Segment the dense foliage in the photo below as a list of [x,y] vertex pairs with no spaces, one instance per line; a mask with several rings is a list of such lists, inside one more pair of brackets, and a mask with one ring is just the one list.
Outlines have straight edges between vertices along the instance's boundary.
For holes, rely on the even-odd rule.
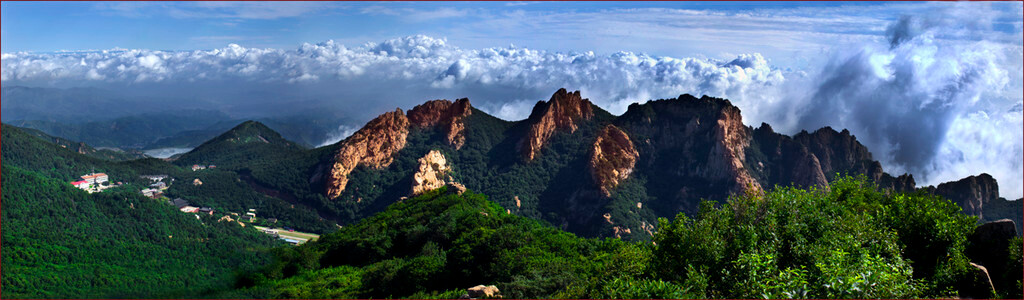
[[[175,179],[165,195],[171,198],[183,198],[195,205],[211,207],[222,212],[243,212],[249,209],[256,209],[261,219],[275,218],[281,221],[275,226],[288,226],[301,230],[319,233],[328,232],[334,230],[333,222],[322,220],[312,209],[300,204],[289,203],[286,195],[272,197],[260,192],[243,179],[246,175],[224,170],[224,168],[202,170],[197,172],[154,158],[126,161],[112,161],[84,155],[72,151],[58,144],[51,143],[20,128],[3,124],[2,132],[3,150],[0,154],[5,167],[14,166],[40,173],[46,177],[58,179],[68,182],[78,180],[78,176],[93,172],[106,172],[112,181],[135,185],[138,191],[150,184],[149,180],[139,176],[163,174]],[[205,184],[193,185],[193,179],[198,179]]]
[[214,217],[180,213],[171,205],[141,196],[137,191],[121,188],[102,193],[88,194],[67,184],[15,166],[4,165],[2,169],[2,224],[2,283],[4,298],[96,298],[119,297],[195,297],[230,288],[236,273],[253,269],[266,263],[269,257],[267,250],[282,243],[254,230],[245,230],[233,222],[218,222]]
[[[506,297],[609,298],[891,298],[968,296],[989,297],[996,295],[978,293],[969,286],[979,280],[964,251],[976,220],[959,212],[959,208],[947,200],[924,194],[886,194],[863,180],[844,177],[832,182],[830,191],[780,188],[768,193],[737,196],[717,208],[713,202],[705,202],[694,219],[681,214],[672,221],[663,220],[653,242],[626,242],[616,239],[585,239],[507,212],[478,193],[450,194],[445,188],[391,205],[385,211],[303,246],[278,250],[276,262],[239,282],[246,296],[313,298],[456,297],[470,286],[495,284]],[[1020,262],[1020,239],[1010,243],[1011,264]],[[996,286],[1001,295],[1019,295],[1019,286]]]

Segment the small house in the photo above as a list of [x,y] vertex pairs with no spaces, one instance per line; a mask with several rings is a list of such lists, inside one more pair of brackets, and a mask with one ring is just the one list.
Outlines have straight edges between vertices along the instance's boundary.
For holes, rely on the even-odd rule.
[[208,207],[203,207],[199,208],[199,213],[202,213],[212,215],[214,211],[212,208]]
[[189,202],[186,200],[180,198],[176,198],[170,201],[170,203],[176,207],[176,208],[181,209],[182,207],[189,206]]
[[153,188],[161,190],[165,190],[167,189],[167,185],[164,182],[160,181],[149,185],[149,186]]

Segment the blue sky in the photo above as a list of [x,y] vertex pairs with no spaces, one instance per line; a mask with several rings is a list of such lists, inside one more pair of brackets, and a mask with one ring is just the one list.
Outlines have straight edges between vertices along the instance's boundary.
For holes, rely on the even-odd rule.
[[475,107],[507,120],[525,119],[533,105],[559,88],[577,90],[608,111],[620,115],[632,103],[687,94],[725,97],[741,108],[746,125],[769,123],[777,130],[788,134],[827,126],[850,129],[892,173],[912,172],[920,184],[932,184],[987,172],[999,179],[1002,193],[1016,199],[1024,192],[1024,48],[1024,6],[1017,2],[386,2],[1,2],[0,7],[0,39],[2,84],[50,87],[99,87],[113,90],[158,93],[164,96],[217,101],[224,107],[242,107],[265,114],[279,113],[281,99],[297,99],[318,109],[342,111],[352,118],[324,143],[334,142],[378,113],[399,107],[407,109],[428,99],[469,97]]
[[[246,47],[292,49],[302,44],[333,40],[350,46],[385,39],[420,34],[438,37],[465,48],[501,47],[513,44],[534,49],[553,51],[592,50],[601,53],[620,51],[644,52],[654,55],[722,57],[755,49],[785,61],[794,56],[792,48],[826,47],[838,39],[883,37],[885,25],[907,12],[933,9],[946,4],[869,2],[485,2],[341,3],[329,2],[250,3],[237,2],[2,2],[2,52],[127,48],[158,50],[189,50],[221,48],[232,42]],[[759,33],[801,35],[809,38],[792,41],[792,47],[750,40]],[[1020,23],[1010,14],[993,23],[996,30],[1008,32],[1019,31]],[[715,36],[714,45],[693,45],[707,40],[707,35]],[[992,4],[1008,8],[1020,8],[1019,3]],[[729,22],[730,18],[753,20],[757,23]],[[687,14],[694,14],[702,22],[688,22]],[[738,34],[735,38],[721,35]]]

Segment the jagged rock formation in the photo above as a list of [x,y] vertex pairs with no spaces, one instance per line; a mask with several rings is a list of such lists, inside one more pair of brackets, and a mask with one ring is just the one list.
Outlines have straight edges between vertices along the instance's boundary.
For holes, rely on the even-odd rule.
[[448,144],[453,146],[458,150],[465,144],[465,125],[463,120],[472,114],[471,104],[467,98],[462,98],[453,102],[446,100],[433,100],[417,106],[408,112],[408,119],[413,126],[420,127],[424,127],[441,126],[445,133]]
[[994,178],[988,174],[983,173],[976,176],[970,176],[957,181],[939,184],[937,188],[928,187],[929,191],[952,200],[960,206],[966,214],[976,216],[983,219],[983,208],[984,204],[999,198],[998,189],[998,185]]
[[413,176],[413,181],[411,194],[415,196],[440,187],[445,185],[444,175],[449,171],[447,161],[440,151],[436,150],[431,150],[428,154],[418,160],[419,164],[419,170]]
[[558,130],[567,130],[574,133],[578,127],[577,123],[581,120],[589,120],[594,114],[591,102],[587,99],[581,98],[579,90],[569,94],[565,89],[560,89],[546,102],[540,101],[533,109],[530,116],[527,120],[530,124],[529,130],[518,145],[518,149],[526,161],[532,161],[548,139]]
[[601,191],[606,197],[611,195],[611,190],[617,186],[621,181],[627,179],[632,171],[637,159],[639,155],[628,135],[613,125],[608,124],[594,142],[589,163],[592,178]]
[[327,175],[326,190],[327,196],[332,199],[338,197],[345,188],[348,181],[347,175],[358,166],[363,165],[373,168],[384,168],[391,164],[394,154],[405,146],[409,125],[409,121],[400,108],[395,111],[384,113],[368,123],[361,129],[341,143],[341,146],[334,158],[334,162]]
[[[547,101],[540,101],[527,120],[512,122],[500,120],[481,112],[473,113],[468,99],[428,101],[403,115],[401,110],[382,115],[340,145],[331,162],[311,168],[314,178],[324,179],[328,196],[335,199],[344,190],[348,173],[361,164],[377,169],[387,167],[404,146],[406,134],[429,144],[411,145],[408,151],[394,170],[403,174],[388,174],[387,178],[414,178],[414,193],[439,186],[443,181],[435,176],[442,168],[434,168],[428,150],[445,143],[457,149],[470,144],[473,151],[442,157],[447,164],[458,164],[464,185],[492,197],[510,213],[514,205],[518,215],[540,218],[580,235],[616,236],[641,238],[647,235],[627,233],[653,232],[657,217],[670,217],[680,212],[695,213],[701,200],[724,201],[732,194],[754,192],[777,185],[827,188],[836,175],[863,175],[885,189],[903,192],[917,190],[912,175],[893,176],[884,172],[881,165],[848,130],[837,131],[828,127],[789,136],[775,132],[768,123],[756,128],[743,125],[741,111],[723,98],[683,96],[631,105],[622,116],[612,116],[576,93],[560,89]],[[998,198],[992,177],[984,175],[962,184],[946,184],[930,190],[957,201],[969,215],[985,216],[990,205],[1007,212],[1022,204]],[[353,191],[352,199],[361,199],[366,214],[405,194],[409,190],[379,192]],[[399,182],[375,179],[367,185],[389,187]],[[1016,213],[1000,213],[999,218],[1021,219],[1019,208]],[[536,159],[542,149],[554,154],[541,160]],[[413,129],[437,128],[442,134]],[[469,135],[488,138],[467,140]],[[414,163],[425,154],[418,166]]]

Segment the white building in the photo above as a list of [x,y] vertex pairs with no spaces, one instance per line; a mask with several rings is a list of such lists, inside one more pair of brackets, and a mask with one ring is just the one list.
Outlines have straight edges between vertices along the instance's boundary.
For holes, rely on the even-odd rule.
[[99,184],[108,182],[108,175],[104,173],[93,173],[81,176],[82,180],[87,182],[92,185],[99,185]]

